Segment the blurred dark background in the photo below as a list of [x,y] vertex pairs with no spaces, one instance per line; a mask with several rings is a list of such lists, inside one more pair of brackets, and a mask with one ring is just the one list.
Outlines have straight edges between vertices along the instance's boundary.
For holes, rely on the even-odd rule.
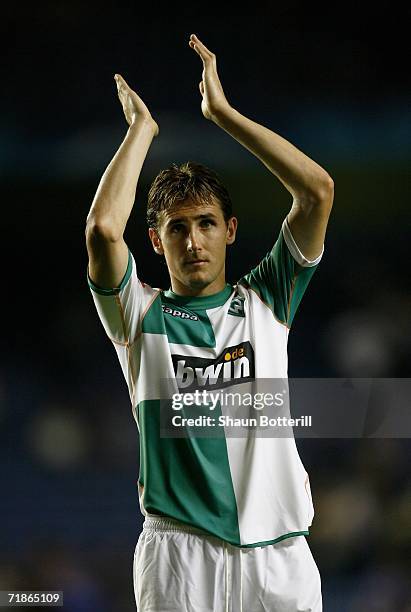
[[[385,1],[375,5],[353,2],[331,4],[255,2],[242,9],[234,4],[96,3],[61,1],[11,5],[1,11],[2,89],[0,121],[1,157],[3,296],[3,345],[0,374],[0,471],[2,478],[0,513],[0,590],[64,590],[66,611],[130,612],[135,609],[132,582],[132,559],[141,524],[136,485],[138,474],[138,437],[119,363],[98,319],[86,281],[85,220],[102,173],[126,133],[127,126],[116,93],[114,73],[120,72],[143,98],[161,128],[143,167],[126,239],[139,263],[141,279],[156,287],[169,287],[166,269],[151,250],[144,221],[147,190],[156,174],[171,163],[191,159],[213,166],[230,191],[240,223],[238,241],[228,256],[228,278],[233,281],[259,261],[276,239],[282,220],[292,204],[289,195],[263,165],[228,135],[202,117],[200,106],[201,59],[188,46],[189,35],[194,31],[216,55],[219,74],[229,102],[243,114],[283,135],[324,167],[335,180],[335,199],[323,259],[298,310],[289,339],[290,377],[409,377],[410,333],[409,235],[410,221],[410,130],[409,9]],[[363,439],[298,439],[299,452],[311,478],[316,513],[309,541],[322,575],[325,612],[411,612],[409,584],[411,529],[410,441],[407,437]]]

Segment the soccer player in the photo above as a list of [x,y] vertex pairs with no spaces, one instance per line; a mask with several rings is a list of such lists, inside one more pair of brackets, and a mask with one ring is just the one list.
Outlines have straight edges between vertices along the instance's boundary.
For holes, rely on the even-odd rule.
[[170,399],[168,381],[183,393],[195,388],[222,388],[257,379],[285,379],[287,375],[287,339],[294,315],[308,284],[322,256],[325,233],[333,201],[333,181],[325,170],[282,137],[242,115],[228,103],[218,76],[215,56],[193,33],[188,44],[201,58],[203,70],[200,86],[202,113],[254,154],[284,185],[294,200],[273,247],[256,267],[233,285],[227,284],[225,270],[226,248],[235,242],[237,219],[233,216],[230,196],[215,172],[198,163],[173,164],[159,173],[149,189],[147,215],[150,241],[156,253],[165,257],[172,286],[167,290],[155,289],[138,279],[135,258],[122,237],[134,202],[137,183],[147,151],[160,129],[142,100],[119,75],[115,75],[118,93],[129,127],[126,136],[103,175],[87,218],[88,280],[101,322],[116,349],[127,384],[140,437],[139,501],[145,522],[137,543],[134,561],[134,587],[138,612],[228,612],[304,612],[322,610],[320,576],[306,539],[314,515],[309,480],[292,437],[227,436],[201,437],[160,436],[161,400]]

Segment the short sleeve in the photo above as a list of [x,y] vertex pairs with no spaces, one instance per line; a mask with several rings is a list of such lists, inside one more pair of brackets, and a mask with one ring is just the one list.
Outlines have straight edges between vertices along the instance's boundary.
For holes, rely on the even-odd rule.
[[239,283],[255,291],[270,308],[278,320],[291,327],[295,314],[307,287],[322,257],[324,250],[324,245],[320,255],[314,260],[307,260],[299,249],[292,235],[286,217],[283,222],[279,236],[273,247],[256,267],[240,279]]
[[135,260],[130,250],[129,251],[127,270],[119,286],[111,289],[104,289],[94,284],[87,273],[87,279],[99,317],[108,336],[114,343],[123,344],[132,344],[138,332],[142,315],[150,302],[154,299],[158,292],[140,281],[137,275]]

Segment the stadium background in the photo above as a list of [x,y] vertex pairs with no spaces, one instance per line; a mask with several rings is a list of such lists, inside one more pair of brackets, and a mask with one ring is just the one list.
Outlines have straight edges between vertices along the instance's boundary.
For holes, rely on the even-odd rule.
[[[144,222],[146,193],[157,171],[175,161],[197,160],[216,169],[229,189],[240,221],[237,244],[228,255],[228,279],[234,280],[258,261],[272,245],[291,203],[289,194],[258,160],[201,115],[198,85],[202,62],[187,45],[193,31],[216,53],[220,78],[230,103],[245,115],[277,131],[326,168],[335,181],[335,202],[326,239],[325,255],[296,316],[289,341],[290,377],[409,377],[410,322],[409,259],[410,74],[407,65],[407,9],[396,10],[393,3],[382,2],[375,6],[351,2],[320,8],[314,4],[257,2],[246,9],[220,4],[162,6],[155,1],[145,8],[129,1],[109,4],[60,1],[10,6],[2,12],[3,93],[0,101],[2,201],[3,318],[0,381],[0,589],[64,590],[67,612],[134,611],[131,568],[134,547],[142,525],[136,486],[138,471],[138,437],[117,357],[100,324],[86,283],[85,219],[103,171],[119,145],[127,127],[117,97],[113,74],[119,71],[139,93],[160,125],[160,135],[153,143],[143,169],[126,237],[139,263],[140,277],[154,286],[168,287],[166,269],[150,249]],[[325,612],[410,612],[409,584],[411,528],[410,440],[404,437],[387,439],[346,439],[298,440],[299,452],[310,475],[316,514],[309,541],[322,574]]]

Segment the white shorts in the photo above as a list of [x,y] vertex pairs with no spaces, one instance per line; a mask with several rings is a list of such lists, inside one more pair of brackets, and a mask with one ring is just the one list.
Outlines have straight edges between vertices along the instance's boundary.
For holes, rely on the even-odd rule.
[[301,536],[287,538],[276,544],[253,548],[240,548],[173,520],[157,517],[146,518],[135,550],[133,570],[135,596],[138,612],[322,612],[322,604],[320,575],[305,537]]

